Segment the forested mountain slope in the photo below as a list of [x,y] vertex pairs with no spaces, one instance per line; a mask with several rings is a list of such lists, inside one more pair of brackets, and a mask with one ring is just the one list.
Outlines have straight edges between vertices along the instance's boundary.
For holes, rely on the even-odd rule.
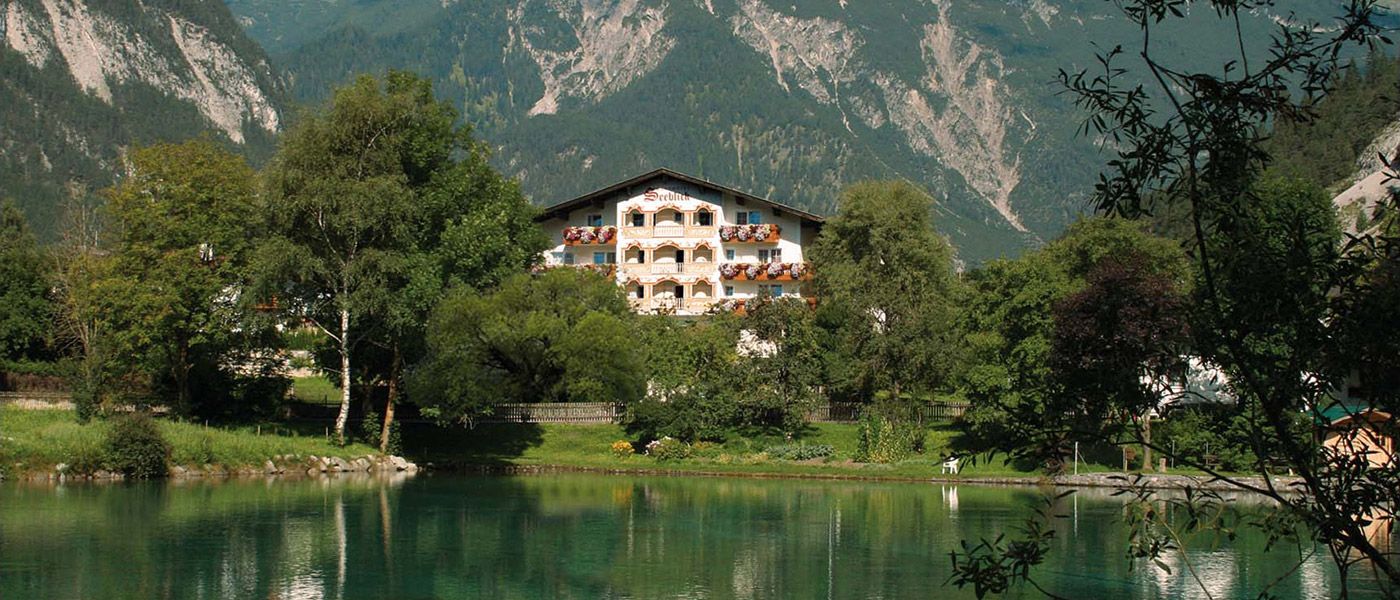
[[122,153],[132,144],[187,138],[204,132],[257,155],[266,153],[282,123],[282,91],[262,48],[246,37],[225,5],[216,0],[3,0],[0,4],[0,116],[0,195],[15,198],[41,233],[52,233],[62,197],[85,195],[110,183],[121,167]]
[[[834,0],[476,0],[226,0],[252,36],[268,47],[302,101],[318,99],[353,73],[394,67],[415,70],[434,78],[440,93],[456,102],[485,139],[497,147],[496,164],[521,180],[537,203],[555,202],[657,166],[667,166],[818,211],[831,210],[842,185],[865,178],[908,177],[942,200],[940,224],[970,261],[1011,252],[1051,237],[1080,212],[1103,159],[1088,140],[1076,138],[1077,115],[1058,94],[1057,69],[1092,64],[1094,48],[1132,40],[1135,30],[1102,0],[929,0],[889,2]],[[1219,63],[1234,52],[1230,36],[1201,21],[1163,38],[1163,53]],[[1328,15],[1337,7],[1320,2],[1283,2],[1276,13],[1260,13],[1244,24],[1247,33],[1263,41],[1279,21]]]

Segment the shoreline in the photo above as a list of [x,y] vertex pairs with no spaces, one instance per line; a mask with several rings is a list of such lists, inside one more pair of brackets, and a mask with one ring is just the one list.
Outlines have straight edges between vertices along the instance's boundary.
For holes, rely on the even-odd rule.
[[[607,467],[586,465],[546,464],[531,465],[474,463],[437,467],[430,463],[420,466],[404,461],[405,468],[396,468],[393,457],[370,469],[339,469],[329,460],[324,467],[263,469],[241,468],[228,469],[217,467],[200,469],[173,467],[164,481],[177,482],[196,480],[275,480],[297,481],[315,478],[452,474],[496,476],[530,476],[573,473],[606,476],[699,477],[722,479],[834,481],[904,483],[1040,488],[1118,489],[1132,487],[1135,479],[1141,476],[1140,486],[1150,490],[1179,491],[1187,488],[1254,495],[1251,491],[1240,488],[1217,478],[1190,475],[1105,472],[1050,477],[1042,475],[965,476],[933,474],[922,476],[845,473],[755,472],[658,467]],[[36,472],[0,481],[31,484],[54,483],[116,483],[126,481],[120,474],[105,473],[100,476],[67,474],[51,472]],[[1298,478],[1273,477],[1275,487],[1288,493],[1301,482]],[[1256,476],[1240,476],[1235,479],[1247,485],[1266,487],[1264,478]]]
[[[1142,477],[1141,487],[1154,490],[1183,490],[1188,487],[1221,492],[1254,493],[1213,477],[1188,475],[1108,472],[1054,476],[966,476],[932,475],[925,477],[901,475],[875,475],[836,473],[752,472],[680,469],[660,467],[602,467],[582,465],[559,465],[465,464],[443,469],[427,468],[428,472],[494,475],[539,475],[555,473],[591,473],[601,475],[630,475],[754,479],[774,479],[956,484],[1034,487],[1099,488],[1121,488],[1130,486],[1136,478]],[[1300,484],[1300,478],[1274,477],[1275,488],[1286,490]],[[1267,488],[1264,477],[1242,476],[1233,479],[1252,486]]]

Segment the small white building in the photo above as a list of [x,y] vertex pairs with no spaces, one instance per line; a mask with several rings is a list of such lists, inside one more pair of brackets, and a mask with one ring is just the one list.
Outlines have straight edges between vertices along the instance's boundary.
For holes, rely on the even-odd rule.
[[613,277],[624,287],[637,312],[688,315],[705,314],[718,304],[741,311],[748,300],[761,296],[810,298],[811,269],[803,250],[815,240],[825,219],[817,215],[664,168],[632,178],[548,208],[538,219],[554,243],[544,261],[547,267],[571,266],[594,269]]

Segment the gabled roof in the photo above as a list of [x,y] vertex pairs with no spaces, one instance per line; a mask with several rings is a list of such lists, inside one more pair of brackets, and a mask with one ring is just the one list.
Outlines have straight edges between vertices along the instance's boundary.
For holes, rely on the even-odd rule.
[[805,220],[821,223],[825,221],[824,217],[796,208],[666,168],[659,168],[654,170],[611,185],[596,191],[545,208],[535,220],[542,221],[562,216],[579,207],[658,177],[670,177],[700,187],[732,195],[737,199],[764,205],[793,214]]

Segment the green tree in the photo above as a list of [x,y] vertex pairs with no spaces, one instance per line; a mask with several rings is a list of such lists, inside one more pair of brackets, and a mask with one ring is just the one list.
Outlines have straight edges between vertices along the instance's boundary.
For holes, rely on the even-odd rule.
[[106,209],[112,237],[113,285],[122,292],[112,300],[123,361],[131,364],[125,371],[147,371],[173,387],[172,408],[185,415],[196,407],[194,373],[199,370],[204,380],[246,358],[232,355],[241,335],[250,333],[252,322],[241,318],[237,292],[242,286],[250,251],[259,233],[254,172],[241,157],[223,150],[209,140],[198,140],[175,144],[163,144],[135,150],[130,156],[129,172],[119,185],[106,192]]
[[740,423],[739,390],[750,383],[740,365],[738,328],[729,315],[718,314],[704,320],[684,321],[657,315],[641,317],[638,345],[643,349],[648,388],[646,397],[627,405],[623,423],[627,431],[644,442],[669,436],[688,442],[703,440],[721,441]]
[[54,250],[55,262],[53,281],[56,310],[56,344],[62,352],[73,357],[74,367],[70,375],[70,382],[78,419],[84,422],[96,415],[120,374],[115,372],[115,358],[119,353],[112,335],[114,310],[111,303],[124,292],[113,287],[113,260],[102,246],[104,231],[101,216],[95,208],[75,199],[65,204],[61,240]]
[[817,294],[839,314],[841,351],[852,366],[838,383],[867,399],[886,393],[895,406],[944,385],[953,360],[951,339],[955,284],[952,246],[934,230],[930,217],[933,199],[907,182],[869,182],[851,186],[841,195],[839,211],[825,226],[812,248]]
[[826,332],[818,327],[813,311],[804,300],[791,298],[763,298],[750,303],[744,319],[738,324],[742,328],[741,345],[749,346],[749,356],[739,363],[746,383],[733,387],[739,394],[740,424],[764,428],[776,428],[787,435],[795,435],[806,423],[807,415],[821,398],[821,390],[827,379],[825,365]]
[[[1369,277],[1398,256],[1399,241],[1387,234],[1365,235],[1345,247],[1349,260],[1339,260],[1335,223],[1316,188],[1260,179],[1270,159],[1265,143],[1270,124],[1286,119],[1304,120],[1334,85],[1348,46],[1374,46],[1383,40],[1377,1],[1360,0],[1346,4],[1336,21],[1287,23],[1260,48],[1242,33],[1241,20],[1261,18],[1268,3],[1212,0],[1207,16],[1235,26],[1239,55],[1226,58],[1223,67],[1191,68],[1166,62],[1170,50],[1160,47],[1162,29],[1187,19],[1179,0],[1132,0],[1117,4],[1126,18],[1140,29],[1140,45],[1127,52],[1121,45],[1101,54],[1095,68],[1061,73],[1061,80],[1078,106],[1089,112],[1082,132],[1112,144],[1115,155],[1096,187],[1095,201],[1102,212],[1133,217],[1169,209],[1189,222],[1188,250],[1198,270],[1193,345],[1223,368],[1243,414],[1255,445],[1259,483],[1217,474],[1226,484],[1271,498],[1279,509],[1257,524],[1277,539],[1295,535],[1300,524],[1327,548],[1341,576],[1340,597],[1348,596],[1348,571],[1363,561],[1390,590],[1400,585],[1400,565],[1366,533],[1378,514],[1391,514],[1400,501],[1394,458],[1379,466],[1345,453],[1323,451],[1296,430],[1296,414],[1304,407],[1315,420],[1323,418],[1321,407],[1334,405],[1332,390],[1343,382],[1334,357],[1349,355],[1335,346],[1350,319],[1336,306],[1366,306]],[[1133,511],[1150,519],[1132,522],[1131,556],[1153,559],[1178,549],[1167,535],[1225,526],[1210,518],[1174,532],[1158,513]],[[954,557],[957,585],[981,581],[1002,557],[974,551]],[[1025,542],[1040,551],[1002,579],[1030,579],[1028,566],[1039,561],[1047,547],[1041,538]],[[1300,476],[1301,484],[1282,489],[1265,466],[1284,464]],[[1178,463],[1211,470],[1190,457],[1176,456]],[[1145,504],[1152,494],[1139,486],[1134,495]],[[1400,369],[1393,355],[1378,360]],[[1374,325],[1395,324],[1377,314]],[[1301,90],[1303,99],[1286,90]]]
[[493,405],[500,402],[596,402],[631,403],[641,398],[647,388],[641,352],[635,341],[634,317],[619,287],[611,280],[584,270],[552,269],[537,275],[519,274],[504,281],[499,288],[487,293],[463,287],[446,298],[435,310],[428,328],[426,356],[408,377],[410,398],[445,421],[466,422],[490,412]]
[[1187,303],[1176,279],[1153,269],[1144,255],[1128,254],[1102,259],[1087,275],[1084,288],[1058,302],[1054,308],[1055,325],[1050,358],[1053,375],[1058,381],[1058,398],[1044,414],[1046,422],[1057,422],[1069,432],[1093,431],[1103,438],[1116,437],[1118,427],[1130,427],[1144,442],[1144,467],[1151,469],[1151,440],[1150,417],[1161,401],[1163,391],[1143,382],[1163,381],[1184,370],[1183,357],[1187,350]]
[[47,257],[38,245],[23,215],[12,202],[0,202],[0,361],[34,357],[42,348],[52,325],[53,309],[49,295],[49,275],[50,265]]
[[283,136],[279,151],[264,173],[271,238],[260,251],[261,295],[285,308],[289,315],[308,320],[333,340],[339,360],[341,403],[335,426],[336,438],[343,443],[350,409],[353,352],[374,330],[369,321],[392,311],[400,285],[421,262],[416,260],[416,223],[428,188],[454,165],[453,155],[467,145],[466,132],[456,127],[452,109],[434,99],[429,83],[411,74],[392,72],[382,80],[367,75],[336,91],[328,106],[304,119]]
[[1038,416],[1052,413],[1050,403],[1061,393],[1061,380],[1053,376],[1051,357],[1056,324],[1054,307],[1088,286],[1090,275],[1106,260],[1120,261],[1131,256],[1146,274],[1171,281],[1176,286],[1187,284],[1189,265],[1178,243],[1149,233],[1142,222],[1109,218],[1091,218],[1074,223],[1062,236],[1044,248],[1013,260],[996,260],[966,275],[967,291],[959,316],[959,330],[963,350],[956,377],[958,389],[973,405],[965,421],[972,449],[1012,450],[1032,443],[1032,439],[1045,431]]
[[521,193],[517,182],[504,178],[487,163],[487,147],[470,140],[466,131],[459,129],[452,163],[441,167],[430,182],[420,190],[412,232],[413,244],[405,253],[405,267],[389,283],[393,291],[374,315],[372,341],[380,352],[367,354],[364,372],[385,382],[387,390],[379,438],[380,451],[387,451],[405,366],[420,361],[425,351],[426,328],[433,309],[452,288],[464,287],[481,290],[492,288],[511,276],[525,272],[539,261],[547,244],[547,237],[533,219],[538,212]]

